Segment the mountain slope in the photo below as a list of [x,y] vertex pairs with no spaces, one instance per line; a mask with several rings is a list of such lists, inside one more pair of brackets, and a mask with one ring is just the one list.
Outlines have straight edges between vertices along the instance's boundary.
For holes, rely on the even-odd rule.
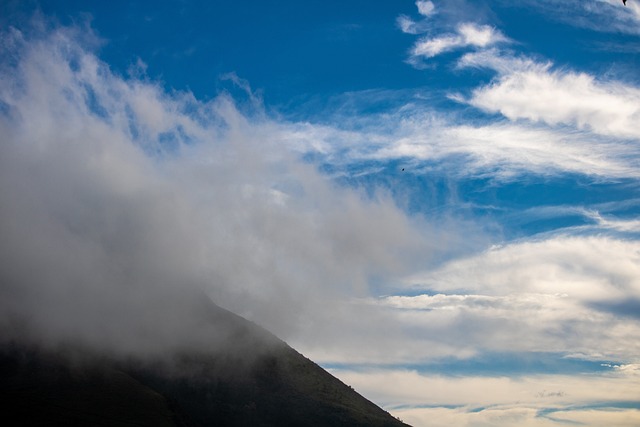
[[218,335],[211,349],[181,349],[168,357],[148,359],[99,356],[86,350],[70,349],[54,352],[14,343],[3,348],[0,354],[0,400],[5,419],[20,419],[20,425],[166,426],[403,426],[400,422],[262,328],[201,298],[196,311],[206,315],[208,325],[226,332]]

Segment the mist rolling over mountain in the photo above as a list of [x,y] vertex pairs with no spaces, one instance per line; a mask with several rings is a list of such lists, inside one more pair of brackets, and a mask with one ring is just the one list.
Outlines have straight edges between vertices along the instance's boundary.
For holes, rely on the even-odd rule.
[[[398,223],[397,232],[407,234],[409,221],[392,204],[365,201],[351,191],[331,192],[331,185],[310,167],[267,140],[254,154],[254,129],[226,95],[202,104],[186,93],[166,94],[155,82],[117,77],[90,52],[97,40],[88,29],[48,28],[47,20],[36,20],[29,35],[10,27],[3,35],[2,92],[3,96],[0,231],[2,237],[1,302],[2,387],[4,412],[29,426],[49,423],[175,425],[393,425],[402,424],[265,330],[213,304],[210,297],[235,307],[267,313],[266,324],[295,326],[309,310],[318,310],[328,296],[342,292],[323,283],[359,285],[365,268],[376,260],[387,264],[388,250],[373,249],[369,256],[347,243],[341,247],[326,233],[355,234],[344,228],[351,219],[369,231],[390,219]],[[298,191],[299,212],[290,212],[276,184]],[[357,230],[354,237],[366,236],[372,243],[387,240],[391,232],[366,234]],[[319,216],[315,202],[333,206],[333,214]],[[321,258],[318,254],[328,250],[337,252]]]
[[257,137],[265,132],[286,132],[265,119],[250,124],[226,94],[203,104],[187,93],[165,93],[156,83],[119,77],[80,44],[83,36],[92,44],[92,34],[69,28],[59,28],[29,38],[12,28],[5,35],[4,94],[2,177],[2,246],[4,267],[3,336],[33,337],[33,341],[57,343],[68,340],[131,354],[161,352],[173,346],[208,344],[212,332],[202,328],[183,295],[200,289],[223,305],[251,312],[281,332],[294,328],[309,311],[325,311],[325,303],[341,293],[364,292],[366,275],[400,267],[404,263],[395,252],[425,243],[411,233],[411,221],[389,199],[369,200],[349,189],[339,189],[294,155],[273,136]]
[[79,422],[204,425],[212,418],[224,425],[336,425],[399,425],[396,416],[415,426],[627,426],[640,424],[640,149],[639,2],[611,0],[473,1],[327,1],[165,2],[8,0],[0,3],[0,339],[3,400],[8,408],[38,424],[54,418]]
[[228,426],[284,426],[291,425],[328,426],[401,426],[405,425],[263,329],[211,303],[200,295],[199,301],[192,301],[197,317],[217,332],[208,349],[184,348],[154,356],[124,358],[109,356],[90,348],[74,346],[58,347],[55,351],[18,342],[3,346],[0,352],[0,393],[4,418],[20,425],[189,426],[223,425]]

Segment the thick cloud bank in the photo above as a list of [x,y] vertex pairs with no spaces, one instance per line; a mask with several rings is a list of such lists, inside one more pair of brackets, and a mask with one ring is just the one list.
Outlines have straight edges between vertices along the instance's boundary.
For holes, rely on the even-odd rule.
[[194,290],[203,290],[219,304],[252,318],[284,336],[317,327],[329,317],[337,299],[365,294],[369,279],[404,269],[405,251],[426,246],[409,219],[385,196],[370,198],[355,191],[337,188],[301,159],[292,137],[286,137],[286,126],[267,119],[250,92],[244,115],[227,95],[202,103],[188,93],[166,92],[159,83],[148,81],[136,67],[128,78],[116,75],[91,52],[92,33],[71,28],[39,29],[25,33],[12,28],[1,35],[2,65],[0,80],[0,325],[3,339],[29,339],[54,345],[69,342],[136,353],[163,351],[176,346],[210,342],[212,332],[203,328],[189,301]]

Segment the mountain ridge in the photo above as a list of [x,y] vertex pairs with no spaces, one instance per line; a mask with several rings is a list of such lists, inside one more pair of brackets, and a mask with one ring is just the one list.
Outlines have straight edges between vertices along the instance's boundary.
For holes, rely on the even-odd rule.
[[105,355],[75,346],[47,349],[16,342],[4,345],[0,351],[0,400],[7,418],[22,420],[21,425],[165,426],[188,427],[211,426],[347,426],[400,427],[405,425],[263,328],[200,297],[196,311],[204,310],[209,323],[225,332],[210,349],[181,349],[163,357],[143,358]]

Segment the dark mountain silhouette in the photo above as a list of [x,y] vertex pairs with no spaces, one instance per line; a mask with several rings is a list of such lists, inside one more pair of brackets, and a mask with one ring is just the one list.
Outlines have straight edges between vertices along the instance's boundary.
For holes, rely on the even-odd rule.
[[217,341],[214,349],[180,349],[169,357],[139,358],[100,355],[78,346],[59,347],[53,350],[20,343],[5,344],[0,351],[0,403],[4,420],[16,420],[10,425],[31,426],[154,426],[362,426],[399,427],[405,425],[262,328],[201,298],[199,310],[205,310],[210,321],[218,328],[226,330],[225,339]]

